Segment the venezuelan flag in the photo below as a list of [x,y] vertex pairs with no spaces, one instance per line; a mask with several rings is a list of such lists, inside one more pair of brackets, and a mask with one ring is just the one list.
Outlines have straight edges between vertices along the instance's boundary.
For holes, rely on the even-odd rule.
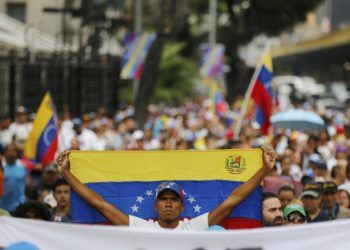
[[258,76],[253,88],[251,95],[252,98],[256,104],[258,108],[256,115],[256,120],[261,126],[263,134],[268,134],[268,130],[270,126],[270,118],[272,114],[273,110],[273,94],[271,85],[272,75],[273,70],[272,67],[272,59],[269,50],[266,54]]
[[228,104],[225,101],[220,89],[218,81],[216,79],[208,77],[204,77],[203,80],[204,84],[209,88],[210,92],[209,91],[210,99],[213,103],[210,108],[210,109],[213,114],[217,114],[220,116],[224,116],[229,110]]
[[220,44],[211,45],[209,44],[202,44],[200,47],[200,54],[201,56],[199,74],[203,77],[216,77],[224,74],[224,57],[225,49],[224,45]]
[[[108,202],[121,209],[124,213],[148,219],[156,219],[157,215],[153,209],[156,188],[163,180],[173,180],[182,186],[185,194],[184,199],[185,210],[180,217],[185,218],[191,218],[215,209],[232,191],[250,178],[262,165],[261,149],[248,149],[246,150],[182,151],[137,151],[89,152],[75,151],[70,154],[71,171],[79,180],[98,193]],[[258,186],[248,198],[237,207],[223,224],[227,228],[251,228],[261,226],[262,214],[262,187]],[[103,223],[107,221],[99,213],[73,192],[71,196],[71,207],[73,221],[79,223]]]
[[145,59],[156,37],[154,34],[145,33],[145,34],[131,38],[129,44],[122,58],[122,69],[120,75],[122,79],[137,79],[141,76]]
[[27,140],[25,147],[24,155],[25,161],[29,161],[32,163],[37,163],[48,164],[54,160],[54,156],[57,150],[58,144],[58,132],[57,119],[53,102],[49,93],[47,92],[44,97],[40,105],[35,118],[32,129]]

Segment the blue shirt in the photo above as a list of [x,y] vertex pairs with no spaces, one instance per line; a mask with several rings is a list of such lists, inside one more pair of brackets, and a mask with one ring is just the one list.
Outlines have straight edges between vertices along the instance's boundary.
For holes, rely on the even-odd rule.
[[26,198],[25,195],[25,184],[27,172],[27,168],[22,165],[20,161],[17,161],[13,164],[4,164],[4,187],[5,191],[3,196],[0,199],[0,207],[10,212],[14,210],[19,204],[24,202]]

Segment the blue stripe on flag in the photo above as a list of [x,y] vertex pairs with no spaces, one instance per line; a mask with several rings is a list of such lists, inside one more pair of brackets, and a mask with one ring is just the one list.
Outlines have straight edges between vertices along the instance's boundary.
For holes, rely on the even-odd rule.
[[[155,201],[155,191],[160,182],[126,182],[118,183],[114,182],[96,183],[89,183],[86,185],[98,193],[108,202],[112,204],[127,214],[133,215],[147,219],[154,219],[157,215],[153,208]],[[183,188],[185,193],[184,200],[185,211],[182,213],[181,217],[191,218],[212,210],[216,208],[233,190],[242,184],[241,182],[221,181],[177,181]],[[97,223],[106,222],[105,218],[79,197],[76,193],[72,192],[71,199],[71,208],[73,221],[87,223]],[[262,187],[258,186],[248,198],[237,207],[229,217],[233,218],[240,217],[261,220]]]
[[39,138],[37,145],[37,151],[36,158],[36,162],[41,162],[42,159],[45,154],[51,145],[57,133],[57,128],[55,122],[55,117],[53,116],[49,121],[43,131]]
[[264,85],[265,87],[265,85],[270,83],[272,79],[272,74],[271,72],[267,70],[267,68],[263,65],[261,68],[261,70],[259,74],[258,78]]

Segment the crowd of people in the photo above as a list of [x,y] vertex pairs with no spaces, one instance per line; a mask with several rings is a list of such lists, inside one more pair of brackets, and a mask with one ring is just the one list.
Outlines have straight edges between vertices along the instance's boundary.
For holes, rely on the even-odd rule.
[[[324,130],[305,133],[296,131],[273,129],[272,133],[266,136],[261,134],[257,123],[246,120],[239,135],[234,135],[234,126],[238,113],[235,109],[225,114],[216,114],[212,111],[210,101],[206,100],[188,101],[178,107],[171,107],[163,105],[150,105],[148,120],[141,128],[134,118],[134,107],[123,103],[113,115],[109,114],[102,108],[94,112],[84,114],[80,117],[72,118],[67,111],[58,117],[59,132],[59,152],[69,149],[74,150],[193,150],[250,148],[268,144],[272,146],[277,155],[276,163],[273,169],[265,179],[277,179],[279,185],[272,189],[268,185],[269,181],[265,182],[265,191],[263,195],[263,226],[272,226],[311,223],[321,221],[350,218],[350,124],[350,115],[345,111],[326,110],[321,113],[327,125]],[[1,163],[0,180],[4,178],[4,190],[0,189],[0,202],[1,214],[18,217],[33,218],[64,222],[70,222],[70,186],[61,176],[54,162],[46,166],[37,163],[30,172],[22,160],[24,145],[32,127],[32,122],[35,116],[30,114],[26,108],[21,106],[17,111],[15,122],[6,117],[0,120],[0,155]]]

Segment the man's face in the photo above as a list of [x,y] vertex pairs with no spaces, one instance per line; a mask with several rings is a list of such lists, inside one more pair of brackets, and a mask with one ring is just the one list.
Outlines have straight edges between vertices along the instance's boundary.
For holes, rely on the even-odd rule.
[[326,192],[323,194],[323,198],[322,198],[324,203],[327,208],[332,208],[334,204],[336,201],[337,195],[336,197],[336,192]]
[[288,205],[292,203],[295,198],[294,194],[293,193],[293,192],[286,190],[285,191],[281,191],[279,194],[279,197],[282,207],[283,208]]
[[263,203],[263,220],[264,226],[281,226],[283,222],[282,208],[281,203],[278,198],[268,198],[270,199],[266,199]]
[[17,114],[18,122],[22,124],[27,122],[28,120],[28,115],[27,117],[26,113],[19,113]]
[[55,198],[57,202],[57,206],[64,207],[66,207],[70,205],[70,187],[71,186],[63,184],[65,185],[60,185],[55,188],[54,194],[54,198]]
[[59,176],[57,172],[53,171],[44,171],[42,175],[42,180],[43,182],[46,186],[51,188],[59,178]]
[[10,145],[6,148],[5,153],[5,158],[7,163],[11,164],[15,163],[16,160],[18,156],[18,152],[16,146],[14,145]]
[[292,164],[292,159],[288,157],[287,157],[283,159],[281,163],[281,167],[283,172],[289,172],[291,168]]
[[313,212],[319,208],[320,206],[321,201],[321,197],[316,198],[312,196],[305,196],[301,198],[304,206],[305,211],[308,213]]
[[176,220],[178,220],[181,213],[184,209],[183,203],[181,199],[177,194],[170,190],[165,190],[167,191],[164,191],[159,195],[157,199],[154,207],[158,214],[159,220],[162,220],[168,223],[170,223]]
[[285,225],[292,225],[305,224],[306,222],[306,217],[300,213],[296,211],[297,212],[293,212],[288,215],[285,219]]

